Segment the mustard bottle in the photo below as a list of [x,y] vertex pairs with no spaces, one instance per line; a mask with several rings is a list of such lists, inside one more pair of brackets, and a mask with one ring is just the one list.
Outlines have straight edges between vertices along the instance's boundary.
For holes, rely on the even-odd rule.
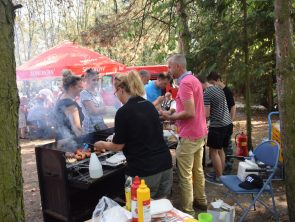
[[141,179],[141,183],[137,190],[137,196],[138,214],[138,222],[151,222],[150,202],[150,190],[145,183],[145,181]]
[[131,211],[131,190],[132,178],[130,176],[126,179],[125,186],[125,193],[126,205],[126,209],[129,211]]

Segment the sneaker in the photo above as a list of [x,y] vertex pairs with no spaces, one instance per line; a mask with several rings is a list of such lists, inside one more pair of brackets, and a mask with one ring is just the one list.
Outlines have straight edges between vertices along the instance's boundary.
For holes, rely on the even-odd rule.
[[207,174],[206,172],[206,177],[213,178],[217,177],[216,176],[216,173],[214,172],[208,172]]
[[193,202],[193,207],[198,209],[202,211],[207,211],[207,204],[200,204],[196,201]]
[[222,186],[223,186],[223,185],[219,178],[211,178],[207,177],[205,178],[206,182],[217,185]]
[[197,216],[198,216],[196,212],[192,211],[193,212],[189,211],[186,211],[182,210],[182,212],[183,212],[193,217],[193,218],[197,218]]

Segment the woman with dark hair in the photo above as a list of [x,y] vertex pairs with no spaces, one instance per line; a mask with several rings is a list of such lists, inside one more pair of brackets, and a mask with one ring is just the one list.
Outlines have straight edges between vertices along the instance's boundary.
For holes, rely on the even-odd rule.
[[62,82],[63,86],[63,93],[60,97],[56,104],[55,108],[56,134],[56,140],[58,140],[75,137],[83,135],[82,125],[82,121],[84,117],[80,107],[75,100],[80,93],[82,89],[82,82],[81,78],[72,74],[72,73],[68,71],[63,73],[63,78]]
[[84,77],[85,85],[85,89],[81,91],[80,95],[80,99],[83,113],[85,117],[83,121],[83,129],[86,134],[93,132],[96,130],[102,130],[107,128],[102,115],[105,114],[105,108],[102,97],[100,95],[97,90],[99,77],[97,72],[93,69],[89,69],[85,72]]
[[136,71],[131,71],[126,75],[122,74],[115,76],[115,94],[124,105],[120,108],[118,110],[115,117],[115,133],[112,142],[99,141],[95,143],[95,147],[100,151],[108,150],[115,151],[123,151],[128,164],[125,172],[127,176],[135,177],[136,175],[145,180],[151,191],[151,198],[156,199],[166,197],[170,192],[172,184],[172,159],[168,148],[164,140],[158,112],[152,103],[142,98],[145,92],[143,83],[139,75]]

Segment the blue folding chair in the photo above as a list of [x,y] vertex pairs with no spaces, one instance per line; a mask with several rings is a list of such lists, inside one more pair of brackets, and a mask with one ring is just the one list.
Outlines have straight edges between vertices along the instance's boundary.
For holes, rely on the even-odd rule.
[[[246,170],[246,172],[258,172],[266,174],[266,179],[263,180],[263,185],[261,189],[256,188],[249,190],[242,188],[238,185],[242,182],[236,175],[229,175],[220,177],[222,184],[231,192],[227,192],[225,195],[230,197],[240,206],[244,213],[241,218],[240,222],[244,220],[252,207],[256,210],[255,206],[256,202],[260,203],[272,213],[277,221],[279,221],[279,217],[278,213],[276,209],[273,190],[272,185],[272,179],[274,175],[277,168],[280,151],[279,145],[276,141],[270,140],[262,143],[255,148],[253,152],[255,156],[255,160],[261,168],[257,170]],[[252,195],[252,201],[249,206],[244,208],[239,200],[235,195]],[[270,207],[260,199],[259,199],[263,193],[267,193],[271,195],[272,199],[272,207]]]

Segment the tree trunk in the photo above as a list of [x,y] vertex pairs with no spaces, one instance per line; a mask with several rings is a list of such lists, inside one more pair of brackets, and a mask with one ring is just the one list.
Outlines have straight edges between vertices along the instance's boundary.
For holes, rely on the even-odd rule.
[[17,91],[16,80],[15,60],[14,53],[14,23],[15,15],[12,2],[11,0],[1,0],[0,5],[0,79],[0,94],[1,98],[0,103],[0,130],[1,134],[0,139],[0,221],[24,221],[23,194],[23,184],[21,170],[21,161],[20,150],[18,147],[18,112],[19,100]]
[[295,183],[294,181],[295,175],[295,111],[294,113],[295,105],[295,53],[294,44],[292,40],[293,30],[293,26],[290,13],[291,11],[291,1],[283,0],[275,0],[275,26],[276,48],[276,65],[277,87],[279,104],[281,127],[281,145],[283,150],[286,181],[286,188],[289,217],[289,221],[295,221]]
[[178,48],[178,52],[184,54],[184,55],[188,55],[189,53],[191,37],[189,30],[188,23],[188,17],[186,11],[186,1],[184,0],[180,0],[177,2],[176,9],[177,14],[179,17],[178,27],[179,31]]
[[244,37],[243,48],[244,52],[245,74],[245,86],[246,110],[246,114],[247,130],[248,140],[247,144],[248,146],[248,150],[252,150],[253,149],[252,144],[252,132],[251,115],[252,117],[251,110],[251,101],[250,86],[251,88],[249,69],[249,58],[248,39],[248,34],[247,15],[247,4],[246,0],[242,0],[243,20],[243,31]]

